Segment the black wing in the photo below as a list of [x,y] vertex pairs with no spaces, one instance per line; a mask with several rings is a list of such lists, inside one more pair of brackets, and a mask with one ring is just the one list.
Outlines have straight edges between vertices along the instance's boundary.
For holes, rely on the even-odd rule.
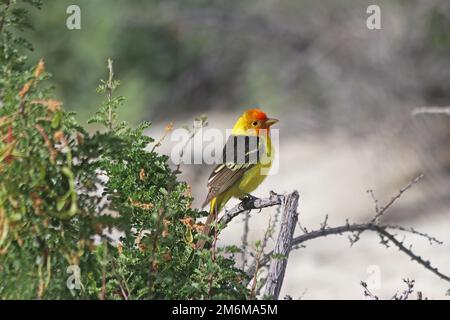
[[208,180],[208,194],[202,206],[203,207],[207,205],[213,198],[231,188],[235,183],[241,179],[245,172],[258,163],[260,159],[260,155],[264,152],[264,145],[260,137],[256,136],[241,136],[231,135],[223,149],[223,161],[212,172]]

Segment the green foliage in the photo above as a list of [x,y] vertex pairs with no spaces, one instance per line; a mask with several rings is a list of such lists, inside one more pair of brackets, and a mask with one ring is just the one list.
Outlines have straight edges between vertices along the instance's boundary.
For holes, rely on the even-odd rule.
[[[118,122],[117,110],[124,104],[124,98],[113,95],[120,82],[113,80],[113,61],[108,61],[108,79],[100,83],[97,91],[107,97],[89,122],[105,127],[102,131],[91,133],[75,121],[73,114],[63,110],[62,103],[52,98],[52,90],[45,85],[49,77],[41,60],[34,68],[27,65],[26,57],[19,53],[22,46],[31,47],[24,39],[14,37],[14,29],[23,30],[28,27],[27,13],[24,9],[25,3],[40,7],[40,1],[3,1],[0,5],[0,52],[1,72],[0,79],[0,299],[71,299],[159,299],[246,298],[245,274],[235,267],[231,254],[237,251],[235,247],[197,250],[195,246],[201,227],[195,220],[208,213],[190,208],[192,201],[188,184],[178,181],[175,171],[169,167],[168,157],[146,147],[154,141],[143,133],[150,123],[143,123],[134,128],[123,122]],[[74,266],[80,269],[80,286],[69,288],[67,284],[75,284],[72,272]]]

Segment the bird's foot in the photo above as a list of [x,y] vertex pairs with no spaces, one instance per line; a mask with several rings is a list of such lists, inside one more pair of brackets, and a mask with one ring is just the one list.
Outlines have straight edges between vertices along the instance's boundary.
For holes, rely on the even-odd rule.
[[242,201],[251,201],[249,200],[253,201],[257,199],[258,199],[258,198],[248,193],[243,196],[244,197],[238,198]]
[[256,200],[258,199],[258,198],[250,194],[247,194],[239,199],[243,202],[244,206],[247,206],[251,204]]

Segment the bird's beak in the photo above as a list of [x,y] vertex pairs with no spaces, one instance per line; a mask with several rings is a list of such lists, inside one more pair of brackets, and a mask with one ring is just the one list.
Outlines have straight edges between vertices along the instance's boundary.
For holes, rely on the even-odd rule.
[[270,118],[268,118],[265,122],[265,123],[267,126],[268,127],[269,127],[275,124],[279,121],[278,119]]

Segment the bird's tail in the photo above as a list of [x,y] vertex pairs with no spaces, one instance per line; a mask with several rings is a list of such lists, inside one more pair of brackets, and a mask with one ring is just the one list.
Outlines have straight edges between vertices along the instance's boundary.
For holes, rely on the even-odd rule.
[[[219,210],[220,210],[220,200],[218,201],[217,197],[216,197],[211,200],[210,205],[210,213],[204,225],[202,232],[203,235],[209,236],[210,231],[211,227],[210,228],[211,223],[215,221]],[[196,247],[198,249],[203,249],[204,245],[207,244],[205,240],[202,239],[197,242]]]

